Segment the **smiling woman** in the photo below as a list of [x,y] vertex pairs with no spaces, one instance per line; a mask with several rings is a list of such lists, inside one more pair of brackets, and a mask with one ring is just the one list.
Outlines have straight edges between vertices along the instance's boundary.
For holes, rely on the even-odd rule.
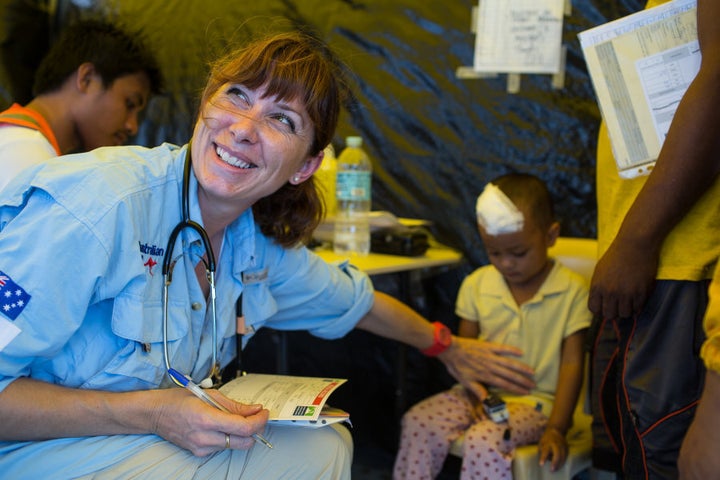
[[[200,477],[215,477],[219,469],[234,478],[287,477],[287,471],[295,471],[298,478],[349,478],[352,444],[344,428],[328,428],[318,432],[267,429],[267,411],[258,405],[241,405],[222,397],[220,401],[233,415],[209,408],[183,390],[170,388],[169,367],[190,375],[197,383],[235,356],[235,300],[243,293],[248,326],[254,329],[286,322],[328,338],[344,335],[373,307],[374,294],[368,277],[348,268],[344,275],[297,245],[310,234],[323,212],[311,178],[335,129],[345,87],[339,66],[322,43],[301,33],[288,33],[264,38],[220,60],[212,70],[191,142],[182,148],[166,145],[152,149],[133,147],[103,150],[62,158],[20,178],[0,196],[0,270],[28,299],[2,333],[12,333],[8,347],[0,351],[0,412],[17,420],[0,428],[0,469],[18,478],[44,476],[47,471],[63,477],[103,474],[114,477],[137,467],[152,477],[167,475],[166,459],[172,457],[176,467]],[[37,238],[46,227],[63,230],[42,247],[48,261],[64,271],[81,258],[91,259],[68,291],[66,282],[50,280],[49,273],[14,267],[9,263],[17,238]],[[272,455],[252,449],[254,435],[266,429],[274,445]],[[51,330],[39,328],[51,303],[63,319]],[[19,413],[37,394],[54,402],[38,405],[30,416]],[[40,449],[49,452],[42,467],[31,460]],[[62,198],[82,185],[82,194],[67,202]],[[22,218],[47,217],[33,228]],[[96,455],[98,441],[114,455]],[[99,401],[110,407],[105,414],[92,407]],[[151,266],[163,263],[162,277]],[[42,183],[44,195],[31,193]],[[155,246],[164,244],[173,238],[165,252]],[[254,215],[252,209],[257,202],[264,203]],[[49,281],[50,289],[34,288]],[[70,445],[62,437],[76,437]]]

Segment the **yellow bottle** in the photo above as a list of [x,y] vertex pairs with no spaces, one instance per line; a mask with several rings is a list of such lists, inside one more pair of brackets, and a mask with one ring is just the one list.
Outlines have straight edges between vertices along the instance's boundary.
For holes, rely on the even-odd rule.
[[326,218],[333,218],[336,213],[336,207],[337,203],[336,196],[336,187],[337,161],[332,144],[329,144],[325,149],[325,155],[320,167],[315,173],[316,179],[320,194],[324,201],[326,208]]

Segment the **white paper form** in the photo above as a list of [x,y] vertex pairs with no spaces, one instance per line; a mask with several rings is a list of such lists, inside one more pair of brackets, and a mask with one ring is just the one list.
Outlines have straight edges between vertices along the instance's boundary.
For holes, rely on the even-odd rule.
[[579,38],[603,118],[607,126],[619,173],[624,179],[650,173],[658,156],[679,101],[698,72],[701,58],[697,40],[696,0],[674,0],[668,3],[646,10],[580,33]]
[[[259,403],[269,410],[269,419],[271,423],[281,424],[286,423],[309,426],[320,426],[348,419],[348,415],[338,415],[334,409],[324,409],[327,400],[331,393],[344,383],[346,379],[260,374],[249,374],[237,378],[222,386],[219,391],[236,401],[250,404]],[[317,423],[322,416],[329,416],[322,423]]]
[[636,66],[647,104],[649,105],[656,134],[660,145],[664,142],[676,109],[685,92],[699,71],[701,58],[698,40],[686,44],[637,61]]
[[535,73],[543,73],[556,74],[561,68],[561,47],[563,18],[565,7],[565,0],[480,0],[475,28],[476,34],[474,62],[473,69],[480,72]]

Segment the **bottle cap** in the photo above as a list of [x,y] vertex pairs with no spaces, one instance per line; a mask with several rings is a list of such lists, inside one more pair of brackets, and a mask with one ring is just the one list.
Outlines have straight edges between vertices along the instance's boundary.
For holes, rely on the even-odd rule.
[[347,137],[346,138],[346,146],[349,147],[356,148],[361,146],[362,144],[362,137],[358,136],[349,136]]

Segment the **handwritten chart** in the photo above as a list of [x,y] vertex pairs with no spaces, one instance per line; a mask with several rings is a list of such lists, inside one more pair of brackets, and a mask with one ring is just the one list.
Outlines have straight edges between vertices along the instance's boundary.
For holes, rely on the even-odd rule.
[[565,0],[480,0],[476,22],[476,38],[473,70],[480,72],[538,73],[557,73],[561,67],[561,54],[562,26],[565,4]]

